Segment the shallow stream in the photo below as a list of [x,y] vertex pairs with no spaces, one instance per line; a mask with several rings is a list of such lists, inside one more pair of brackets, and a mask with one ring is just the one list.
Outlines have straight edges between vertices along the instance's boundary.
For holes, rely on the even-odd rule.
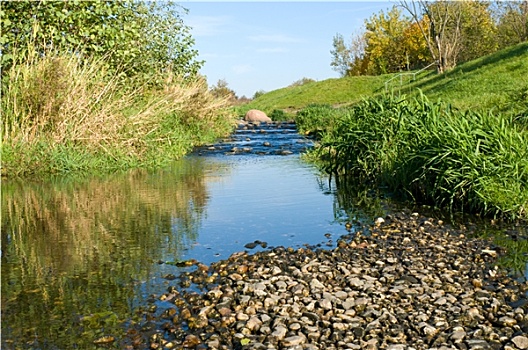
[[[277,246],[300,247],[306,245],[334,247],[337,239],[355,229],[345,226],[346,222],[368,221],[395,209],[387,202],[336,190],[333,183],[313,166],[301,160],[300,153],[311,146],[311,141],[297,134],[292,123],[257,128],[241,128],[230,138],[219,144],[205,146],[167,168],[156,171],[133,170],[123,174],[77,179],[68,177],[30,182],[7,180],[2,182],[1,270],[2,349],[86,349],[97,348],[93,341],[109,335],[118,338],[123,331],[123,324],[137,321],[137,309],[145,306],[149,298],[164,293],[175,277],[183,270],[195,268],[182,266],[192,258],[206,264],[226,258],[236,251],[256,251]],[[524,228],[519,231],[521,235],[527,234]]]

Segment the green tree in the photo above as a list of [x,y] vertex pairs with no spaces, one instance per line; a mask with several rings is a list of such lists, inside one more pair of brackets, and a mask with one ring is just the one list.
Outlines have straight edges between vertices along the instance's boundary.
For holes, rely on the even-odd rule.
[[233,102],[238,99],[237,98],[235,91],[229,88],[228,85],[227,81],[225,79],[222,79],[218,80],[217,84],[211,87],[210,91],[215,97],[228,99],[229,101]]
[[498,16],[497,23],[497,38],[499,47],[502,48],[520,43],[528,40],[528,0],[523,0],[521,1],[497,1],[495,11]]
[[332,56],[331,67],[336,71],[342,76],[346,76],[350,66],[353,60],[351,56],[351,51],[347,46],[345,42],[344,38],[342,34],[337,33],[333,38],[333,48],[330,52]]
[[494,52],[498,49],[497,32],[497,28],[494,21],[490,7],[491,3],[480,1],[468,1],[463,3],[462,9],[463,13],[461,20],[461,48],[457,58],[457,62],[465,62]]
[[365,21],[366,32],[365,35],[366,46],[365,51],[365,58],[367,62],[367,72],[370,74],[379,74],[413,69],[423,66],[431,60],[426,49],[426,43],[416,25],[408,18],[402,15],[400,9],[395,6],[385,14],[382,10],[379,14],[374,15]]
[[488,3],[477,1],[447,1],[443,0],[433,1],[422,0],[410,1],[401,1],[401,6],[407,10],[419,28],[426,42],[431,56],[437,63],[437,72],[443,72],[456,66],[458,62],[472,59],[492,52],[497,49],[496,36],[496,29],[490,12]]
[[128,76],[143,76],[149,79],[154,72],[169,68],[178,75],[195,76],[203,63],[196,60],[198,53],[193,47],[194,42],[190,34],[190,28],[184,24],[179,13],[187,11],[170,2],[116,1],[16,1],[2,2],[0,12],[2,31],[0,38],[3,71],[5,72],[17,59],[21,59],[31,51],[39,55],[45,54],[51,50],[57,50],[76,53],[82,56],[102,57],[111,68],[124,71]]
[[369,57],[369,67],[368,69],[371,74],[379,74],[397,71],[405,67],[405,50],[402,45],[403,41],[403,33],[405,29],[409,25],[409,21],[401,17],[401,14],[398,8],[394,6],[386,15],[383,10],[378,14],[365,21],[366,33],[365,32],[366,42],[366,53]]

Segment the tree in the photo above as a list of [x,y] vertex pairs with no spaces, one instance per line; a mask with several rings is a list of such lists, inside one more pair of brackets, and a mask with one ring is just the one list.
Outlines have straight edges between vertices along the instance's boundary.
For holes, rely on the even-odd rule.
[[498,43],[500,47],[505,47],[517,44],[528,40],[528,0],[523,0],[521,1],[497,1],[496,6],[496,12],[498,13],[497,26],[497,31]]
[[441,0],[435,1],[419,0],[410,2],[402,1],[400,5],[409,12],[423,35],[432,58],[437,62],[437,72],[443,72],[456,66],[457,62],[470,60],[495,51],[497,49],[496,28],[489,7],[489,3],[478,1],[451,1]]
[[332,56],[331,66],[343,77],[347,75],[348,70],[352,62],[351,53],[349,49],[346,45],[344,39],[342,35],[338,33],[333,38],[333,47],[334,49],[330,51]]
[[341,76],[354,75],[361,75],[366,73],[366,63],[368,62],[365,58],[365,51],[366,43],[364,34],[359,34],[357,33],[352,35],[349,44],[345,43],[343,36],[341,34],[337,34],[334,36],[333,43],[334,50],[330,51],[333,56],[331,64],[335,70],[339,72]]
[[497,34],[497,29],[491,11],[489,2],[477,1],[467,1],[462,4],[461,33],[461,47],[456,62],[465,62],[494,52],[498,49]]
[[430,53],[432,57],[437,63],[437,70],[440,73],[455,66],[457,56],[461,48],[460,40],[461,34],[461,21],[462,17],[461,2],[454,2],[442,1],[430,2],[422,0],[408,2],[403,0],[400,5],[408,11],[419,28],[427,44]]
[[402,15],[401,11],[395,6],[391,10],[386,13],[382,11],[378,14],[371,17],[365,21],[366,32],[364,36],[366,41],[365,56],[367,63],[367,72],[370,74],[378,74],[408,70],[423,66],[431,60],[426,49],[426,43],[417,26],[408,18]]
[[169,2],[165,3],[134,1],[15,1],[3,2],[0,10],[2,30],[0,38],[0,47],[2,55],[2,65],[4,72],[18,59],[23,59],[24,55],[32,53],[39,55],[47,54],[51,50],[57,50],[82,56],[103,58],[111,68],[122,70],[129,76],[152,76],[153,72],[169,68],[178,75],[195,76],[204,62],[195,60],[199,52],[193,49],[194,42],[190,34],[190,29],[183,23],[180,13],[187,11]]
[[233,102],[238,99],[237,98],[235,91],[229,88],[228,89],[228,84],[226,80],[225,79],[222,79],[218,80],[217,84],[211,87],[210,91],[215,97],[222,98],[226,99],[232,102]]

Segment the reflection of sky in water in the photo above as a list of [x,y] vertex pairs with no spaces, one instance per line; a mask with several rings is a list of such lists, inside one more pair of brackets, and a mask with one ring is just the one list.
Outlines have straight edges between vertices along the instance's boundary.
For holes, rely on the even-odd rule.
[[287,246],[296,247],[306,244],[316,244],[326,241],[325,233],[331,233],[334,238],[346,233],[343,227],[334,223],[333,198],[323,193],[318,184],[317,172],[312,166],[302,163],[296,155],[287,157],[256,157],[210,158],[211,162],[225,162],[230,170],[224,173],[210,172],[205,174],[209,198],[205,213],[198,231],[198,239],[191,249],[186,252],[185,258],[193,258],[208,263],[225,258],[237,251],[245,250],[244,245],[255,240],[265,241],[270,246]]

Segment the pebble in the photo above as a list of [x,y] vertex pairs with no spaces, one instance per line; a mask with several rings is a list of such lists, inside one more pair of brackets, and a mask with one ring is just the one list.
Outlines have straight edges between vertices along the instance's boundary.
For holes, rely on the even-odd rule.
[[[368,235],[357,235],[339,240],[340,244],[335,249],[278,247],[252,254],[241,253],[202,269],[183,273],[180,279],[193,281],[192,288],[180,288],[178,299],[168,294],[159,297],[165,303],[174,303],[175,315],[167,320],[161,308],[145,308],[145,323],[138,322],[135,334],[141,334],[142,343],[134,338],[134,348],[141,349],[161,348],[170,343],[173,348],[246,349],[373,349],[408,350],[443,349],[477,350],[482,349],[528,349],[528,302],[522,302],[526,299],[528,285],[508,277],[508,273],[495,267],[498,256],[489,252],[498,250],[485,240],[468,238],[467,234],[432,219],[403,212],[399,215],[377,219],[373,225],[357,232],[370,231]],[[488,274],[491,268],[497,273]]]

